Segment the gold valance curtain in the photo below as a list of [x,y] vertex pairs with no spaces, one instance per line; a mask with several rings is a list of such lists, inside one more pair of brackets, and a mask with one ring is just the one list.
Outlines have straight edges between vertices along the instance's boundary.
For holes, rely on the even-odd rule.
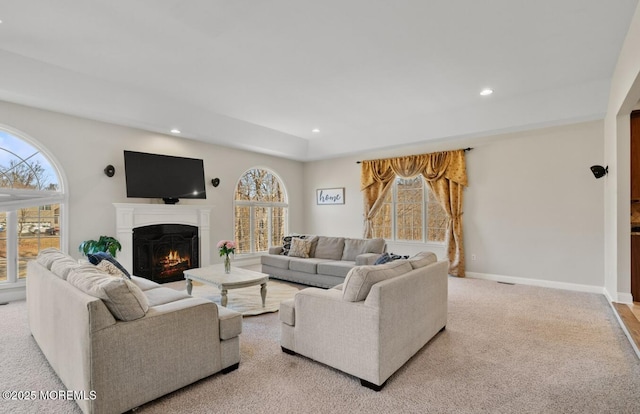
[[442,152],[377,160],[363,161],[361,175],[361,189],[364,195],[365,223],[364,237],[369,239],[372,235],[372,227],[373,219],[380,208],[386,195],[390,189],[396,176],[410,178],[422,174],[434,195],[445,211],[449,219],[445,235],[445,241],[449,262],[449,274],[461,277],[465,276],[462,221],[461,217],[462,213],[463,187],[467,185],[467,179],[464,150]]

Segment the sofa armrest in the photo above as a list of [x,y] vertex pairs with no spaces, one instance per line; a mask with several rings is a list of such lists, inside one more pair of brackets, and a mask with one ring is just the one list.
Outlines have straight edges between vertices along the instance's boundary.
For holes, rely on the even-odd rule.
[[366,253],[356,256],[355,262],[356,266],[367,265],[373,265],[380,256],[380,254],[376,253]]
[[273,247],[269,247],[268,252],[269,254],[276,255],[280,255],[283,249],[283,246],[271,246]]

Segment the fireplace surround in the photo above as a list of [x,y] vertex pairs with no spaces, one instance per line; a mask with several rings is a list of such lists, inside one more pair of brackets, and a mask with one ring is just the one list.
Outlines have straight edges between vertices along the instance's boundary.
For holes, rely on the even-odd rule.
[[[116,214],[116,236],[122,245],[122,251],[118,253],[117,259],[126,269],[138,276],[134,267],[134,251],[133,236],[134,230],[156,225],[178,225],[191,226],[198,230],[196,235],[199,247],[194,253],[197,257],[199,267],[209,266],[210,262],[210,216],[211,206],[150,204],[114,203]],[[180,261],[184,259],[175,257],[169,260]]]

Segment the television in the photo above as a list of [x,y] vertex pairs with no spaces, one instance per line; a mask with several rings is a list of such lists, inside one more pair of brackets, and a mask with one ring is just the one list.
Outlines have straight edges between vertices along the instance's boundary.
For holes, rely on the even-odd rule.
[[166,204],[176,204],[180,198],[193,199],[206,199],[204,172],[203,160],[190,158],[138,152],[125,150],[124,155],[127,197],[134,198],[162,198]]

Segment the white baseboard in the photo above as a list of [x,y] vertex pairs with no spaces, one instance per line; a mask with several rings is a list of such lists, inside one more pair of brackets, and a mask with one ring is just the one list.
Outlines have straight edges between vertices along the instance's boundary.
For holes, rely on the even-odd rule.
[[633,302],[633,298],[631,294],[630,293],[626,293],[618,292],[617,297],[617,302],[622,303],[628,304],[632,304]]
[[26,299],[26,287],[24,282],[19,282],[10,286],[3,286],[0,289],[0,303],[2,303]]
[[604,287],[602,286],[587,285],[552,281],[517,277],[482,273],[472,272],[466,272],[466,276],[472,278],[495,281],[500,282],[526,285],[559,289],[591,293],[604,294],[606,295]]

